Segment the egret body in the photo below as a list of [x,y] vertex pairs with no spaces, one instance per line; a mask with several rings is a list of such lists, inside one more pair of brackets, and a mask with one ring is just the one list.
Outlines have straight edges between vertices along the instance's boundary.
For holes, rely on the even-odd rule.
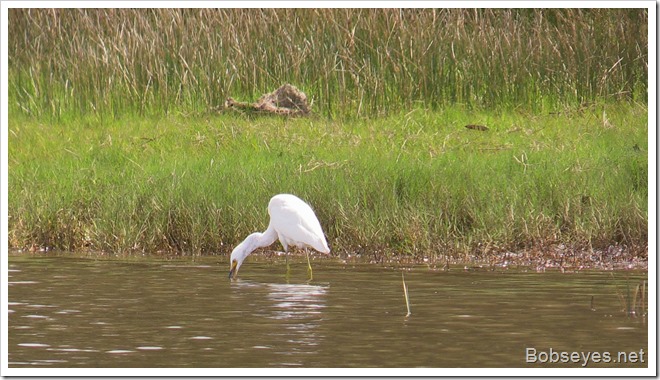
[[[280,194],[272,197],[268,206],[268,212],[270,216],[270,221],[268,227],[263,233],[257,232],[251,234],[232,251],[230,259],[230,267],[229,278],[236,277],[237,273],[245,258],[257,248],[271,246],[278,238],[287,254],[289,245],[306,249],[310,247],[322,253],[330,254],[330,250],[319,222],[312,208],[302,200],[294,195],[288,194]],[[308,256],[309,271],[311,276],[311,267]]]

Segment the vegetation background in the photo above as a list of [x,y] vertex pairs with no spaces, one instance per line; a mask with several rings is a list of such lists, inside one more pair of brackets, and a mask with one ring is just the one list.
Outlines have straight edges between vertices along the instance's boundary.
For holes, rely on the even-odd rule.
[[[80,250],[118,253],[226,253],[251,231],[266,229],[266,201],[277,192],[293,192],[311,202],[318,214],[336,253],[367,253],[381,258],[399,254],[472,258],[511,252],[570,255],[579,251],[593,254],[647,256],[647,148],[648,14],[643,9],[9,9],[9,235],[12,248]],[[313,102],[314,117],[296,119],[228,113],[222,106],[227,96],[252,101],[285,83],[296,84]],[[468,123],[489,126],[486,132],[464,129]]]
[[312,96],[316,112],[329,116],[373,116],[415,108],[439,108],[457,103],[481,107],[524,108],[535,111],[557,110],[560,105],[574,107],[597,100],[629,100],[646,102],[648,14],[643,9],[146,9],[10,9],[9,35],[11,103],[29,115],[102,114],[115,117],[131,112],[161,114],[176,111],[205,111],[223,104],[227,96],[255,98],[285,83],[293,83]]

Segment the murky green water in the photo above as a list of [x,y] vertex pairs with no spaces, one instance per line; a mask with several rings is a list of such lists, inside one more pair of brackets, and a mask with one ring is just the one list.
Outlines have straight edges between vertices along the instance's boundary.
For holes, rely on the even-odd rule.
[[[630,316],[620,310],[627,291],[647,278],[646,272],[618,272],[546,273],[506,271],[465,271],[459,268],[435,272],[421,266],[405,272],[413,314],[407,319],[400,270],[369,264],[341,264],[337,259],[314,262],[314,280],[306,283],[306,264],[293,264],[290,279],[285,280],[283,260],[271,264],[266,258],[251,257],[242,268],[237,281],[228,281],[226,258],[212,258],[199,261],[121,261],[44,257],[13,256],[9,257],[9,316],[8,345],[9,367],[435,367],[523,367],[543,365],[526,362],[534,357],[543,361],[558,360],[554,367],[582,367],[583,359],[573,364],[570,353],[599,353],[601,360],[588,362],[588,367],[617,366],[647,367],[648,342],[646,318]],[[632,353],[625,365],[619,352]],[[603,363],[603,353],[608,353],[610,363]]]

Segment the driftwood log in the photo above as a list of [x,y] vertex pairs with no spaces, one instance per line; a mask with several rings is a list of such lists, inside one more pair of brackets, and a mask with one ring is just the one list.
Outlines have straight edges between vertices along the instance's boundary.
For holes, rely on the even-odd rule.
[[263,95],[256,103],[243,102],[239,102],[230,97],[225,101],[225,108],[234,108],[248,111],[282,115],[299,116],[309,115],[311,112],[311,108],[307,100],[307,96],[301,91],[294,86],[289,84],[285,84],[274,91],[268,94]]
[[488,129],[487,127],[483,125],[469,124],[470,125],[466,125],[465,128],[474,130],[483,131],[488,131]]

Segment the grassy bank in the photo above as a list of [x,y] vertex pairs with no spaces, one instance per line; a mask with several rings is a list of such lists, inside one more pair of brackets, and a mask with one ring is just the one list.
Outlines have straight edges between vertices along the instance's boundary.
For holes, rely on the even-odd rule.
[[17,113],[56,119],[78,117],[81,112],[114,119],[126,114],[159,116],[175,112],[204,112],[222,105],[228,96],[249,102],[285,83],[295,84],[314,101],[314,110],[327,117],[380,116],[416,108],[439,109],[457,104],[490,109],[522,107],[540,113],[602,100],[646,101],[647,65],[647,13],[645,9],[390,9],[386,10],[318,9],[180,9],[9,9],[9,103]]
[[[200,117],[127,118],[105,121],[92,117],[65,123],[52,123],[19,116],[9,118],[9,241],[11,247],[51,247],[67,250],[100,250],[113,253],[166,252],[214,254],[227,253],[248,234],[267,227],[266,205],[271,195],[285,191],[297,194],[314,205],[334,253],[442,255],[481,255],[495,252],[527,250],[561,244],[576,248],[599,249],[615,245],[637,247],[644,256],[647,237],[647,106],[621,103],[600,105],[561,114],[536,115],[519,112],[481,112],[455,107],[435,112],[417,110],[384,118],[338,122],[323,118],[293,119],[225,114]],[[465,129],[466,124],[486,124],[488,131]]]
[[[493,9],[477,10],[215,9],[10,9],[9,14],[9,238],[12,248],[45,247],[125,253],[227,253],[250,232],[267,228],[266,204],[273,193],[292,192],[309,201],[316,210],[334,252],[387,256],[394,254],[477,257],[503,251],[548,252],[547,247],[564,245],[587,253],[617,245],[646,256],[647,226],[647,11],[632,9]],[[217,110],[229,95],[240,101],[251,101],[287,82],[298,86],[313,102],[311,119],[259,117]],[[487,125],[488,131],[465,129],[468,124]]]

